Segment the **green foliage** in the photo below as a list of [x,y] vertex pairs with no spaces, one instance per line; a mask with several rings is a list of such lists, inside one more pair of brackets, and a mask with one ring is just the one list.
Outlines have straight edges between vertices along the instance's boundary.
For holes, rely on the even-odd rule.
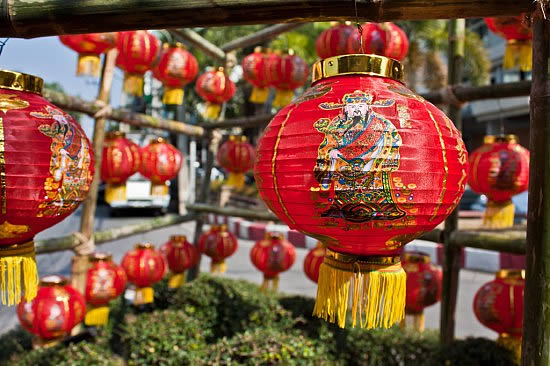
[[4,334],[0,338],[0,365],[5,365],[12,356],[13,355],[21,354],[27,351],[32,349],[32,335],[28,332],[19,326],[18,327]]

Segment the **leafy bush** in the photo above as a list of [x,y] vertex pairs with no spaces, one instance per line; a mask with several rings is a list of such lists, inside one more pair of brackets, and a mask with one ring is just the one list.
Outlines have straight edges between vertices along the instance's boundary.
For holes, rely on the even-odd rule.
[[451,366],[467,365],[472,366],[482,366],[486,365],[497,366],[513,366],[517,365],[513,353],[509,350],[502,347],[490,340],[482,338],[468,338],[464,340],[455,340],[450,345],[439,348],[432,356],[430,361],[430,366],[436,366],[440,365]]
[[0,365],[4,365],[9,364],[9,361],[13,354],[14,355],[21,354],[27,351],[32,349],[32,335],[21,327],[20,326],[4,334],[0,338]]

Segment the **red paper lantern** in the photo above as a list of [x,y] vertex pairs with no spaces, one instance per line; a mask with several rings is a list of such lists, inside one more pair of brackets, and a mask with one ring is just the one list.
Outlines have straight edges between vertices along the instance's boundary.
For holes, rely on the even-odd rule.
[[143,76],[146,71],[151,70],[158,60],[160,50],[161,46],[159,40],[152,34],[144,30],[130,31],[120,32],[117,40],[118,56],[115,64],[125,72],[123,88],[124,92],[132,95],[139,96],[143,96]]
[[496,228],[512,227],[514,220],[514,205],[511,200],[512,196],[522,192],[528,188],[529,168],[529,151],[517,143],[517,137],[513,135],[506,136],[485,136],[484,145],[474,151],[470,157],[470,173],[468,182],[472,190],[488,196],[488,203],[483,222],[485,227]]
[[165,195],[169,192],[166,182],[175,178],[181,167],[182,161],[182,155],[178,149],[164,140],[165,139],[159,137],[151,140],[149,144],[142,149],[141,154],[141,166],[140,173],[152,182],[151,195]]
[[532,31],[527,23],[527,17],[525,13],[520,14],[522,15],[505,17],[489,18],[484,18],[489,30],[505,39],[507,43],[505,50],[503,62],[503,69],[512,69],[519,66],[521,70],[527,72],[531,71],[532,59]]
[[86,309],[84,297],[76,290],[67,284],[67,280],[59,276],[46,276],[41,279],[36,297],[30,302],[24,300],[20,302],[17,308],[17,314],[22,327],[28,331],[39,337],[39,345],[50,345],[57,342],[69,334],[73,327],[80,323],[84,317]]
[[116,46],[117,38],[117,33],[110,32],[108,33],[97,33],[70,35],[60,35],[59,38],[62,43],[78,53],[77,75],[87,75],[95,77],[99,77],[100,73],[100,54],[101,54]]
[[308,64],[301,58],[294,54],[294,50],[289,50],[281,54],[276,51],[267,58],[266,73],[267,78],[270,85],[276,88],[276,94],[272,105],[277,108],[283,107],[287,105],[291,102],[294,95],[294,89],[298,88],[304,85],[308,78]]
[[519,360],[521,352],[521,343],[523,320],[523,307],[525,274],[524,270],[505,269],[497,272],[494,280],[485,284],[479,289],[474,298],[473,307],[476,318],[485,326],[499,333],[498,343],[514,351]]
[[158,63],[153,70],[153,76],[163,83],[165,88],[163,98],[163,103],[179,105],[183,104],[184,91],[183,87],[193,81],[197,75],[198,71],[198,63],[195,57],[189,52],[185,48],[182,43],[169,44],[165,43]]
[[227,230],[227,225],[221,225],[219,226],[214,226],[208,231],[202,234],[198,243],[198,251],[212,258],[211,267],[211,272],[214,273],[218,272],[223,273],[226,271],[225,259],[229,257],[235,253],[238,247],[238,242],[236,236]]
[[185,235],[172,235],[169,241],[164,244],[161,250],[165,256],[168,267],[172,273],[171,277],[168,284],[170,288],[175,288],[179,287],[185,283],[185,271],[195,266],[198,262],[199,255],[196,247],[188,241]]
[[249,99],[250,102],[260,104],[265,103],[269,94],[269,83],[266,77],[266,69],[267,51],[261,47],[256,47],[253,53],[244,57],[242,61],[243,77],[246,81],[253,85],[253,89]]
[[[3,294],[2,301],[11,305],[19,301],[23,287],[28,302],[36,295],[38,278],[34,258],[34,248],[33,237],[39,232],[60,222],[74,211],[85,198],[93,178],[93,155],[90,143],[83,131],[72,117],[50,103],[41,96],[43,80],[34,76],[4,70],[0,70],[0,124],[1,137],[0,154],[0,234],[0,281]],[[22,274],[25,279],[20,287]]]
[[406,252],[401,255],[403,269],[404,269],[407,275],[406,292],[406,314],[413,317],[416,330],[420,331],[424,331],[424,308],[432,305],[439,301],[441,297],[442,283],[442,272],[430,262],[430,255],[420,252]]
[[149,243],[141,243],[136,245],[134,249],[126,253],[121,264],[127,276],[128,281],[136,286],[134,304],[138,305],[150,303],[154,302],[154,291],[151,286],[161,280],[165,274],[166,266],[165,261],[161,253],[157,250]]
[[349,40],[353,33],[359,34],[357,28],[349,22],[346,22],[342,24],[337,24],[323,31],[316,40],[316,49],[318,56],[322,59],[347,54],[349,53]]
[[126,275],[123,268],[118,266],[112,262],[112,256],[102,253],[94,253],[89,256],[90,266],[87,273],[85,292],[86,300],[88,307],[84,321],[86,325],[92,326],[97,325],[105,325],[108,320],[109,310],[108,303],[121,295],[125,288],[126,284]]
[[237,188],[241,188],[244,186],[245,178],[244,174],[253,168],[255,157],[255,150],[253,146],[247,142],[247,138],[244,136],[235,136],[231,135],[227,141],[222,144],[218,150],[217,157],[218,163],[226,170],[230,173],[227,183],[229,185]]
[[210,119],[217,119],[221,109],[221,104],[230,100],[235,93],[235,85],[225,73],[223,67],[220,67],[216,70],[207,71],[199,77],[196,83],[196,90],[200,97],[207,103],[205,112],[203,114],[204,117]]
[[136,155],[133,149],[135,144],[126,138],[124,132],[115,131],[111,131],[106,134],[103,150],[101,170],[101,179],[107,183],[105,194],[105,198],[106,202],[111,203],[115,201],[126,201],[126,187],[125,183],[129,177],[135,173],[136,160]]
[[296,255],[294,246],[279,233],[271,233],[267,232],[262,240],[257,241],[250,251],[250,258],[255,267],[259,269],[264,274],[263,278],[262,289],[267,290],[271,282],[272,290],[277,290],[279,281],[279,273],[286,271],[295,263]]
[[141,167],[141,159],[142,161],[141,154],[141,147],[137,144],[130,140],[128,140],[130,144],[130,149],[132,153],[133,157],[133,166],[132,168],[133,174],[139,172],[139,171]]
[[[390,326],[404,317],[406,279],[399,260],[400,248],[408,242],[433,229],[455,209],[464,191],[468,169],[467,151],[459,133],[449,119],[437,108],[402,85],[402,66],[395,60],[373,55],[346,55],[319,61],[314,65],[313,86],[301,97],[278,113],[270,123],[258,145],[255,175],[260,195],[272,211],[291,228],[318,239],[328,246],[324,262],[321,266],[315,314],[334,322],[338,313],[338,324],[344,327],[348,301],[347,294],[353,294],[353,324],[358,319],[355,311],[359,309],[361,327]],[[336,293],[330,289],[342,289]]]
[[318,242],[316,247],[310,250],[304,259],[303,267],[306,275],[309,279],[316,283],[318,282],[319,276],[319,272],[321,264],[323,263],[326,252],[326,247],[320,242]]
[[351,34],[348,41],[348,53],[362,53],[379,55],[395,59],[399,61],[404,59],[408,51],[409,43],[408,38],[403,30],[392,22],[376,23],[367,22],[362,27],[363,53],[361,50],[361,37],[358,31]]

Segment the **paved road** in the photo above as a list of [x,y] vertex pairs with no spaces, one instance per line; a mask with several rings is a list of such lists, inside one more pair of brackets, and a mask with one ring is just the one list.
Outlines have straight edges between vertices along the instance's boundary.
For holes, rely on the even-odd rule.
[[[461,270],[456,319],[456,337],[477,336],[483,336],[495,339],[496,334],[482,326],[475,318],[472,311],[472,303],[474,294],[481,285],[494,277],[490,274]],[[151,242],[158,246],[167,241],[169,236],[177,233],[192,236],[195,223],[186,223],[119,240],[100,246],[100,250],[112,253],[115,261],[120,262],[125,252],[132,248],[135,243],[144,241]],[[281,275],[280,290],[287,293],[314,297],[316,292],[316,285],[304,276],[302,269],[302,264],[307,251],[297,247],[297,260],[292,268]],[[254,268],[249,258],[249,252],[254,242],[246,240],[239,240],[239,249],[235,255],[227,260],[227,277],[232,278],[246,279],[259,284],[262,280],[261,273]],[[37,260],[40,276],[55,273],[69,276],[72,251],[37,256]],[[140,217],[110,218],[106,207],[99,207],[96,223],[96,230],[102,230],[113,227],[135,223],[148,218]],[[74,231],[79,227],[80,215],[79,211],[61,223],[49,229],[38,235],[39,239],[66,235]],[[7,331],[18,324],[14,308],[0,307],[0,333]],[[435,329],[439,328],[439,305],[434,305],[426,310],[426,327]],[[209,259],[205,257],[201,264],[201,271],[209,271]]]

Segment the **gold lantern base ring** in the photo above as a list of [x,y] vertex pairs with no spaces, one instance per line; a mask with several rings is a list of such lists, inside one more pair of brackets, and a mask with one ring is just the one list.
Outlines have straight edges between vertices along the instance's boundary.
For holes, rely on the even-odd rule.
[[21,299],[22,291],[24,289],[25,300],[30,301],[36,297],[38,284],[38,274],[35,259],[34,243],[32,240],[24,243],[4,246],[0,246],[0,273],[1,295],[2,304],[10,306],[19,303]]
[[406,275],[397,256],[375,256],[363,257],[347,254],[338,253],[327,248],[327,252],[324,261],[320,267],[316,302],[313,315],[338,324],[341,328],[345,327],[349,305],[351,304],[352,327],[359,326],[366,329],[381,327],[388,328],[405,318]]
[[85,76],[100,77],[100,59],[99,55],[93,54],[79,54],[78,57],[77,69],[76,76]]

